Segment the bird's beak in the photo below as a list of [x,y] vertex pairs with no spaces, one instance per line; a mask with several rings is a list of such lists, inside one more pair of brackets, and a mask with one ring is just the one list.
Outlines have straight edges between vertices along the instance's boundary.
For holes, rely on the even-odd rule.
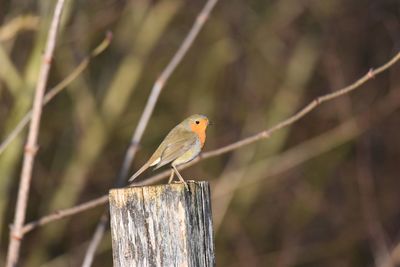
[[215,125],[215,122],[211,121],[210,120],[208,124],[211,125]]

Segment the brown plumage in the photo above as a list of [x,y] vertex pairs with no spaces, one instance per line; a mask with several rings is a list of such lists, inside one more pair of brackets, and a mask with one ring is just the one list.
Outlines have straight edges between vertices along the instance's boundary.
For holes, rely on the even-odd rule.
[[176,168],[176,166],[186,163],[194,159],[200,152],[204,144],[206,138],[206,134],[205,132],[209,122],[207,117],[203,115],[197,115],[197,114],[189,117],[176,126],[170,131],[150,158],[128,181],[131,182],[147,169],[153,165],[157,169],[167,164],[171,163],[172,170],[169,182],[173,180],[174,171],[181,181],[186,184]]

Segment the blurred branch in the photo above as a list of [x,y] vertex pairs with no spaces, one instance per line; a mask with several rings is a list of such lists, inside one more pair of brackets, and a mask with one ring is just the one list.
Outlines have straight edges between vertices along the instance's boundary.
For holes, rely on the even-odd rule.
[[[328,99],[328,97],[334,94],[338,97],[346,93],[340,93],[346,91],[347,93],[359,87],[370,79],[386,70],[400,60],[400,53],[398,53],[389,61],[374,71],[370,71],[364,76],[351,85],[333,93],[322,96],[313,101],[293,116],[271,128],[269,130],[263,131],[251,137],[243,139],[239,141],[215,150],[203,153],[200,157],[185,165],[179,168],[181,170],[193,165],[194,164],[205,159],[217,156],[231,151],[241,147],[255,142],[261,139],[270,137],[271,133],[277,130],[279,125],[283,125],[279,129],[289,125],[287,122],[290,121],[294,122],[301,118],[298,114],[302,112],[303,116],[316,107],[315,105],[312,109],[308,108],[313,102],[322,103],[320,99],[319,101],[316,100],[322,98],[330,100],[332,97]],[[56,220],[71,216],[84,211],[106,203],[108,202],[108,195],[104,195],[100,197],[86,202],[71,208],[64,209],[50,214],[43,217],[26,225],[27,229],[23,232],[29,232],[35,228]],[[144,185],[151,184],[169,176],[170,172],[169,169],[151,177],[142,182],[139,182],[131,185]],[[347,124],[349,123],[345,123],[337,130],[341,131],[344,126],[349,127],[355,127]],[[65,216],[58,216],[55,214],[62,214]],[[384,106],[388,106],[388,103],[384,103]],[[39,221],[43,222],[36,226]],[[303,111],[307,108],[308,112]],[[349,121],[352,125],[353,121]],[[390,97],[393,98],[392,94]]]
[[25,30],[37,30],[39,25],[39,18],[38,16],[30,15],[25,15],[23,16],[19,16],[15,18],[14,18],[5,25],[1,27],[0,28],[0,41],[4,42],[16,36],[20,31]]
[[[87,67],[92,59],[102,53],[109,45],[112,39],[112,33],[108,32],[104,40],[84,59],[82,61],[68,76],[53,88],[49,92],[45,94],[43,102],[43,107],[49,102],[79,76]],[[21,132],[32,118],[32,110],[30,110],[21,120],[17,125],[0,145],[0,154],[2,154],[7,147]]]
[[[116,184],[119,187],[125,184],[126,177],[138,149],[138,145],[144,133],[154,109],[160,94],[166,83],[170,77],[182,60],[198,35],[203,26],[207,20],[211,11],[212,11],[218,0],[208,0],[202,10],[198,15],[194,24],[171,60],[161,74],[157,79],[152,87],[151,92],[137,126],[132,136],[130,144],[126,152],[120,172],[119,172]],[[91,266],[92,264],[95,252],[98,245],[101,240],[108,223],[108,216],[103,214],[102,218],[97,226],[85,256],[82,266],[87,267]],[[108,210],[104,212],[108,215]]]
[[9,90],[12,94],[16,94],[19,88],[21,88],[24,83],[23,79],[20,74],[16,67],[11,60],[9,55],[6,52],[1,43],[0,46],[0,60],[2,67],[1,65],[0,72],[0,77],[4,82],[7,86]]
[[372,165],[371,152],[367,142],[361,142],[357,152],[357,170],[356,179],[358,184],[360,199],[361,209],[364,220],[372,254],[375,262],[375,266],[394,267],[388,246],[385,231],[379,216],[379,209],[377,203],[377,201],[371,167]]
[[16,266],[19,256],[19,252],[23,235],[22,230],[25,218],[30,186],[30,182],[32,177],[32,172],[35,156],[38,149],[37,145],[37,141],[41,117],[43,100],[46,86],[50,69],[56,41],[58,27],[60,22],[62,11],[64,4],[64,0],[59,0],[56,4],[53,18],[50,27],[47,42],[43,56],[36,88],[35,93],[32,112],[32,118],[25,148],[24,158],[22,168],[15,213],[14,223],[11,229],[9,243],[6,265],[8,267]]
[[89,267],[92,265],[94,257],[100,243],[103,238],[106,228],[109,223],[109,215],[107,211],[104,211],[97,225],[94,233],[85,254],[84,259],[82,265],[82,267]]
[[29,232],[36,228],[54,221],[62,219],[84,211],[98,206],[108,202],[108,194],[103,196],[87,202],[81,205],[78,205],[74,207],[53,212],[52,214],[45,216],[36,221],[35,221],[28,223],[23,227],[22,232],[24,235]]
[[[399,265],[400,263],[400,241],[393,249],[391,253],[391,258],[393,259],[393,263],[397,265]],[[387,267],[385,266],[379,266],[382,267]]]

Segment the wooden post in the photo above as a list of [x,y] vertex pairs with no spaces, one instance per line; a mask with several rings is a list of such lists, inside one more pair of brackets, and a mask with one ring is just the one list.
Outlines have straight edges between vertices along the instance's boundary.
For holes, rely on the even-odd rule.
[[213,235],[211,214],[210,191],[208,182],[200,182],[188,181],[189,192],[182,183],[151,186],[134,187],[110,190],[109,196],[110,204],[111,226],[114,267],[151,266],[200,266],[215,266]]

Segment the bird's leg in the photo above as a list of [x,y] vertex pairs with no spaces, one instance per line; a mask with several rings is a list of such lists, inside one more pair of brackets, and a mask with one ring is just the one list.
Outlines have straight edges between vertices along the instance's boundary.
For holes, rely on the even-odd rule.
[[174,169],[171,169],[171,172],[168,182],[169,185],[173,180],[174,176]]
[[188,186],[187,184],[181,175],[178,171],[175,165],[171,164],[173,165],[171,165],[178,177],[181,182],[184,183],[186,190],[190,191],[189,190]]

